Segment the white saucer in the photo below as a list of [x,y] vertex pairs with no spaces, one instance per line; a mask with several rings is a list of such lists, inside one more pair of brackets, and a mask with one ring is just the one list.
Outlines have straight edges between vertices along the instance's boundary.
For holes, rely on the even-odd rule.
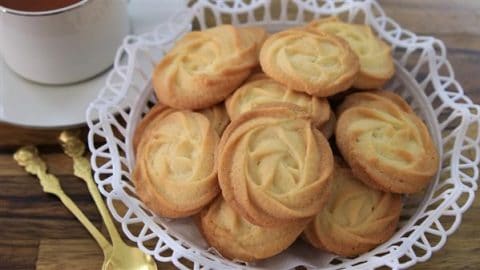
[[[37,128],[56,128],[77,126],[85,123],[85,112],[90,102],[96,98],[100,89],[104,86],[108,71],[82,83],[59,86],[41,85],[23,79],[8,68],[0,55],[0,121],[16,125]],[[186,1],[154,0],[134,0],[129,5],[129,11],[133,33],[138,34],[153,30],[155,25],[165,21],[177,10],[184,7]]]

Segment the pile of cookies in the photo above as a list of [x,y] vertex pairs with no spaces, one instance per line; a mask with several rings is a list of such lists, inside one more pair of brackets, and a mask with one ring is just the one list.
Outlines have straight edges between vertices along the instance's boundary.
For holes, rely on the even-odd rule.
[[344,256],[359,255],[388,240],[395,231],[402,207],[401,195],[418,192],[425,188],[438,169],[439,157],[426,126],[401,97],[391,92],[380,90],[395,72],[389,45],[378,39],[368,26],[345,23],[333,17],[314,21],[307,25],[268,35],[262,28],[242,28],[226,25],[184,35],[156,67],[152,81],[159,103],[148,112],[137,127],[132,143],[137,157],[133,177],[138,196],[152,211],[162,217],[175,218],[194,216],[200,231],[208,243],[225,257],[242,261],[253,261],[270,257],[281,252],[301,236],[316,248]]

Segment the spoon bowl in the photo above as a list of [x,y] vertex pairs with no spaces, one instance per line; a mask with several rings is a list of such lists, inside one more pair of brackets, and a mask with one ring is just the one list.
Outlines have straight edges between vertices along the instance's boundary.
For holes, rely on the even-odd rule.
[[130,270],[156,270],[157,268],[155,261],[153,260],[151,256],[144,253],[137,248],[132,247],[124,245],[119,246],[114,248],[110,258],[102,267],[103,270],[115,270],[119,269]]

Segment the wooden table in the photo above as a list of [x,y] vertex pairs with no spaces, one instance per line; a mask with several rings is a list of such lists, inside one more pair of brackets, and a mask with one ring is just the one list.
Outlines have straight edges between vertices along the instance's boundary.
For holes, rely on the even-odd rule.
[[[71,161],[63,155],[56,141],[59,130],[43,131],[16,127],[0,123],[0,269],[98,269],[102,260],[101,252],[89,235],[80,224],[61,204],[55,197],[44,194],[35,178],[26,174],[12,159],[12,153],[20,146],[26,144],[37,144],[50,166],[50,171],[60,177],[64,188],[98,227],[102,227],[100,218],[83,182],[72,176]],[[463,86],[468,94],[476,103],[480,103],[480,0],[459,0],[455,1],[445,0],[380,0],[387,13],[403,26],[418,33],[432,35],[444,40],[448,47],[449,58],[455,70],[457,79]],[[432,259],[425,263],[417,264],[416,269],[478,269],[480,263],[480,192],[477,192],[477,197],[473,205],[464,216],[461,226],[455,234],[449,238],[444,248],[433,255]],[[174,268],[168,264],[159,264],[161,270]]]

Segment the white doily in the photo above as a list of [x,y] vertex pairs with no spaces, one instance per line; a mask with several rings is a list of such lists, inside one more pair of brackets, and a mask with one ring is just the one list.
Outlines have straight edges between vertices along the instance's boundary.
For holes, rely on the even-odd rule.
[[[336,269],[349,267],[368,269],[385,266],[395,269],[408,267],[427,259],[444,245],[448,235],[452,234],[459,226],[462,214],[472,204],[479,174],[480,150],[480,107],[471,103],[454,77],[452,68],[446,57],[446,48],[442,42],[432,37],[420,36],[402,28],[394,21],[386,16],[378,3],[372,0],[278,0],[277,10],[271,7],[272,0],[229,1],[199,0],[189,9],[178,14],[167,24],[160,25],[155,31],[139,36],[128,36],[117,53],[113,70],[109,76],[106,86],[87,111],[88,124],[90,128],[89,141],[94,177],[114,218],[121,223],[124,233],[144,251],[160,261],[169,262],[182,269],[216,269],[253,267],[290,268],[301,265],[310,268]],[[336,14],[346,20],[368,23],[386,41],[393,46],[398,71],[388,88],[402,95],[425,121],[431,132],[442,156],[441,170],[435,180],[423,194],[406,197],[399,230],[388,242],[361,256],[351,259],[320,252],[299,241],[282,254],[256,264],[248,265],[236,263],[222,258],[205,244],[190,219],[170,220],[156,217],[137,198],[129,175],[134,164],[130,140],[140,118],[156,102],[150,83],[150,76],[154,66],[180,36],[191,29],[191,22],[195,21],[201,29],[223,23],[230,23],[238,25],[260,25],[274,31],[301,24],[312,19]]]

